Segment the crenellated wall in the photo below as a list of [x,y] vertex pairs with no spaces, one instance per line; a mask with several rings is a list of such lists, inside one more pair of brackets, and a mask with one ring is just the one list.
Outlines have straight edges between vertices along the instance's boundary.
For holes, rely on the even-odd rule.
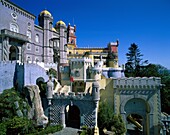
[[0,92],[1,94],[4,89],[8,89],[12,87],[13,87],[14,77],[15,72],[16,68],[16,63],[14,60],[13,62],[9,61],[1,61],[0,64]]
[[45,69],[35,63],[21,63],[17,61],[0,61],[0,93],[4,92],[3,91],[3,90],[8,89],[14,87],[14,85],[19,88],[20,91],[25,85],[36,85],[36,80],[41,77],[42,78],[46,81],[48,80],[48,76]]
[[133,113],[140,115],[143,119],[143,133],[146,134],[159,134],[159,132],[158,127],[161,121],[161,112],[160,97],[161,79],[156,77],[152,77],[148,78],[144,77],[143,78],[137,77],[135,78],[132,77],[128,78],[123,78],[113,79],[114,97],[114,109],[115,113],[121,113],[126,122],[126,118],[131,114],[135,114]]
[[155,89],[159,88],[161,83],[161,79],[157,77],[148,77],[150,78],[145,77],[139,78],[141,77],[137,77],[135,78],[131,77],[129,78],[122,78],[114,79],[114,88],[121,89]]

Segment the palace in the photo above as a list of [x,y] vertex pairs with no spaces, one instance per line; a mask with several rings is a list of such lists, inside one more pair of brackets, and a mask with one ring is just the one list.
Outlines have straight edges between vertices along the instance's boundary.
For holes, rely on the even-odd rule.
[[[45,114],[49,117],[50,123],[53,125],[60,124],[64,127],[69,127],[80,128],[85,125],[89,127],[95,127],[95,134],[98,134],[97,122],[98,104],[103,101],[108,103],[114,113],[121,114],[126,125],[127,130],[127,134],[132,130],[138,129],[142,134],[149,135],[159,135],[160,133],[161,126],[165,127],[161,119],[160,90],[161,86],[161,82],[160,78],[151,77],[149,78],[144,77],[142,78],[126,78],[124,74],[124,67],[119,66],[118,61],[118,53],[119,41],[110,42],[104,48],[78,48],[76,41],[76,26],[67,25],[61,20],[55,23],[51,13],[44,9],[38,16],[38,25],[34,24],[36,16],[11,2],[6,0],[0,0],[0,65],[1,70],[0,71],[0,92],[16,85],[20,91],[27,85],[40,85],[40,83],[47,82],[47,98],[41,97]],[[53,81],[48,81],[49,76],[47,72],[51,67],[57,71],[57,77],[53,78]],[[165,128],[161,131],[165,134],[166,130]],[[136,113],[139,117],[135,117]]]

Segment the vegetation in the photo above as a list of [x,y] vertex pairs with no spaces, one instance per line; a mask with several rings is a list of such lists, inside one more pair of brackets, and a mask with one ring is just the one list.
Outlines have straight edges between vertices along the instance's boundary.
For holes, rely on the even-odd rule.
[[[56,132],[61,130],[62,128],[63,127],[59,125],[55,126],[48,126],[44,129],[34,126],[36,125],[34,120],[29,120],[26,116],[24,117],[18,117],[16,111],[17,110],[21,110],[22,113],[24,108],[26,108],[29,110],[29,106],[23,96],[20,95],[15,89],[16,88],[12,88],[10,89],[4,90],[2,94],[0,94],[0,135],[7,135],[5,134],[12,135],[17,135],[19,134],[23,135],[27,134],[38,135],[42,135]],[[17,101],[18,103],[18,108],[16,108],[15,102]],[[24,103],[25,101],[26,105],[25,107]]]
[[110,108],[106,102],[100,102],[99,106],[98,121],[98,125],[100,134],[103,134],[103,129],[105,129],[105,128],[110,131],[112,131],[117,135],[123,135],[126,131],[125,125],[120,114],[114,114],[113,110]]
[[90,128],[86,127],[88,126],[83,126],[82,129],[83,130],[80,135],[94,135],[94,129]]
[[42,128],[35,127],[35,125],[33,121],[31,120],[26,119],[28,118],[15,117],[12,119],[10,119],[4,122],[0,123],[0,134],[3,135],[7,135],[5,134],[12,135],[16,135],[20,134],[23,135],[27,134],[32,135],[43,135],[51,133],[54,133],[58,131],[62,130],[62,126],[58,125],[54,126],[49,126],[44,129]]
[[128,49],[130,51],[126,54],[127,58],[127,63],[125,65],[125,73],[127,77],[136,77],[140,76],[140,75],[142,72],[143,67],[145,67],[145,66],[148,62],[148,60],[143,61],[143,59],[141,57],[144,55],[142,54],[141,53],[139,47],[138,49],[138,44],[137,46],[134,42]]
[[56,70],[52,68],[50,68],[49,71],[49,75],[53,75],[54,78],[57,78],[57,74],[58,75]]
[[161,83],[164,84],[164,87],[161,88],[161,105],[162,111],[167,113],[170,114],[170,74],[169,70],[161,65],[157,64],[146,64],[148,63],[147,59],[146,61],[142,61],[142,58],[140,57],[144,56],[140,53],[140,50],[137,45],[133,43],[129,48],[129,52],[126,54],[127,58],[127,62],[125,66],[125,76],[130,77],[160,77],[161,79]]
[[[23,102],[26,102],[22,96],[14,89],[16,88],[12,88],[10,89],[4,90],[2,94],[0,96],[0,122],[2,122],[2,119],[5,118],[14,118],[12,117],[17,116],[16,111],[18,109],[22,111],[23,112],[24,105]],[[17,100],[19,106],[20,107],[16,109],[16,105],[14,104]],[[26,105],[26,108],[29,109],[29,107],[30,106]]]

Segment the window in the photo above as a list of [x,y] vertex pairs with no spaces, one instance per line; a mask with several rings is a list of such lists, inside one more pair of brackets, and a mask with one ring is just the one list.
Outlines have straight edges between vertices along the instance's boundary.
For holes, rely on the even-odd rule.
[[35,61],[38,62],[39,62],[39,60],[36,56]]
[[39,52],[39,47],[37,45],[35,48],[36,53],[37,52]]
[[28,22],[28,29],[31,29],[31,24],[32,23]]
[[39,35],[37,33],[35,37],[35,42],[39,43]]
[[30,61],[31,61],[31,56],[27,56],[27,62]]
[[31,46],[28,42],[27,46],[27,50],[31,50]]
[[49,29],[52,30],[52,22],[50,22],[49,25]]
[[28,30],[27,33],[27,37],[28,35],[29,40],[31,40],[31,31]]
[[18,25],[13,23],[11,24],[10,25],[10,30],[17,33],[19,32]]
[[11,15],[13,19],[14,22],[18,21],[17,20],[17,14],[15,13],[11,13]]

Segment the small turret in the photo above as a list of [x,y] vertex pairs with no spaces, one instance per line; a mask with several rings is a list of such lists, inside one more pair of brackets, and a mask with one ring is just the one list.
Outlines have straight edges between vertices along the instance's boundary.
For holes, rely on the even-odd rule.
[[94,101],[99,101],[100,99],[100,93],[99,86],[98,82],[94,82],[92,85],[92,96]]
[[51,100],[53,97],[53,91],[54,85],[52,81],[52,77],[50,75],[49,80],[47,83],[47,98],[49,102],[49,105],[51,105]]

